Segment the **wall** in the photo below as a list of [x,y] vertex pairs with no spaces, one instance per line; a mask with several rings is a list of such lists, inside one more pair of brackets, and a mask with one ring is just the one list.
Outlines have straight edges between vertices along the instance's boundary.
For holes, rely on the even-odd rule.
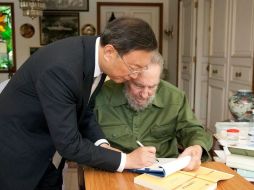
[[[30,47],[40,47],[39,21],[39,17],[32,20],[30,17],[25,17],[22,15],[22,11],[19,7],[19,3],[18,0],[6,0],[3,2],[14,2],[15,29],[16,51],[16,57],[17,69],[22,65],[25,60],[29,57],[30,53],[29,54]],[[116,2],[112,0],[111,1],[101,0],[89,0],[89,12],[80,12],[80,29],[84,25],[88,23],[93,24],[96,28],[97,21],[96,2]],[[168,28],[169,18],[169,0],[139,0],[138,2],[153,3],[163,2],[163,30]],[[20,26],[25,23],[29,23],[33,25],[35,29],[35,33],[33,37],[28,39],[21,36],[19,30]],[[163,33],[163,54],[165,61],[165,67],[168,68],[168,37]],[[0,73],[0,82],[8,78],[8,74],[4,74]],[[122,0],[118,0],[117,2],[137,2],[137,0],[128,0],[130,1]]]

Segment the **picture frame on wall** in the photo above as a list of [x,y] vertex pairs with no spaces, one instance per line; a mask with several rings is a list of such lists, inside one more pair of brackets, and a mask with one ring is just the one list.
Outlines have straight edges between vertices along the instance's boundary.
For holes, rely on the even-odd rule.
[[9,73],[9,75],[12,75],[12,73],[16,72],[16,61],[15,40],[15,30],[14,7],[14,3],[0,3],[0,73]]
[[118,18],[122,16],[129,16],[136,17],[142,19],[148,23],[154,31],[156,38],[158,42],[158,48],[160,53],[162,53],[162,47],[163,27],[162,29],[163,23],[163,3],[138,3],[118,2],[97,2],[97,27],[98,35],[103,31],[107,23],[116,18]]
[[89,11],[89,0],[56,0],[58,1],[52,0],[45,0],[46,6],[45,10],[52,11]]
[[42,45],[46,45],[55,41],[69,37],[74,36],[78,36],[79,34],[79,13],[77,12],[58,12],[44,11],[43,15],[40,19],[40,44]]
[[28,23],[24,23],[26,24],[22,24],[20,27],[20,35],[25,38],[32,38],[35,32],[35,31],[34,27],[30,24]]

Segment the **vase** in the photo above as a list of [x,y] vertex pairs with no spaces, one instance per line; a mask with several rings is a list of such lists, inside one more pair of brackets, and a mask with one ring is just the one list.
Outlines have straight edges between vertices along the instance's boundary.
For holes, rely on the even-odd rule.
[[250,121],[253,107],[254,100],[254,96],[251,90],[238,90],[236,94],[235,94],[229,98],[229,108],[231,113],[236,121]]

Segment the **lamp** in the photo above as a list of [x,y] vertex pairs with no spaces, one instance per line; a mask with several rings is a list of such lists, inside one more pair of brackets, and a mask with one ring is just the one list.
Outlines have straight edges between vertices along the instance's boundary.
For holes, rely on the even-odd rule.
[[32,18],[33,19],[39,16],[42,16],[43,9],[46,7],[45,2],[44,0],[20,0],[20,7],[23,11],[23,16],[28,16]]

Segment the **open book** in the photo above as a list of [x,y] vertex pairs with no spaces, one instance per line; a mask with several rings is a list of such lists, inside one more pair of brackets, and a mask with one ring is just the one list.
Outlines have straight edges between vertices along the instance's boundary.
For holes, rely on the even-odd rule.
[[133,172],[140,173],[146,173],[157,176],[164,177],[169,175],[173,173],[186,167],[189,163],[191,159],[191,157],[189,156],[184,156],[186,157],[176,158],[158,158],[159,162],[160,163],[156,163],[149,167],[137,169],[130,170]]
[[170,189],[179,190],[183,189],[186,190],[195,190],[199,189],[206,190],[211,190],[216,189],[218,180],[223,180],[230,179],[233,175],[212,169],[201,167],[197,170],[188,172],[179,171],[184,168],[189,164],[192,157],[188,156],[177,158],[178,159],[172,158],[159,158],[159,162],[150,167],[133,170],[134,172],[145,173],[134,178],[134,183],[153,189],[160,190],[172,190]]
[[188,172],[180,171],[178,171],[172,174],[165,177],[160,177],[152,175],[146,174],[142,174],[134,178],[134,183],[138,184],[151,189],[158,190],[195,190],[199,189],[206,190],[215,190],[217,186],[217,182],[220,180],[224,180],[229,179],[233,177],[233,175],[228,173],[222,172],[216,170],[203,167],[201,167],[197,170]]

